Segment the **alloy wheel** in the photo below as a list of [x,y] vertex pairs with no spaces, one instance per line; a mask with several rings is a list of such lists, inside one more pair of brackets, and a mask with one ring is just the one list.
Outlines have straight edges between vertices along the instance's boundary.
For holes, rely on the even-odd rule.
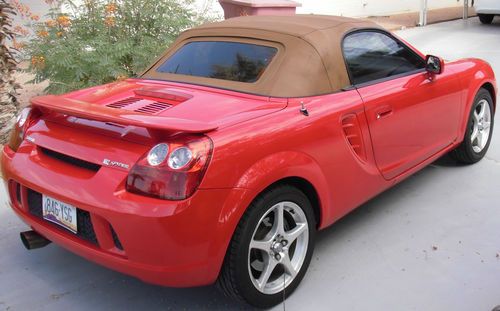
[[274,205],[261,217],[253,234],[249,245],[248,270],[251,280],[256,289],[262,293],[270,295],[280,292],[288,286],[295,278],[305,260],[308,248],[309,238],[309,230],[306,216],[302,209],[295,203],[287,201],[283,201]]
[[486,99],[482,99],[477,105],[473,113],[473,117],[471,137],[470,136],[472,148],[475,153],[480,153],[485,147],[488,142],[491,130],[491,112],[489,103]]

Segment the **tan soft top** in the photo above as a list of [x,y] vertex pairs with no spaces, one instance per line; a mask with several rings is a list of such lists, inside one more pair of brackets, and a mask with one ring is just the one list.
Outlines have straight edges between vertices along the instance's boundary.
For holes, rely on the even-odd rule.
[[[157,79],[205,85],[248,93],[276,97],[305,97],[336,92],[350,84],[341,50],[342,39],[346,33],[354,29],[367,28],[380,28],[377,24],[364,20],[332,16],[308,15],[295,15],[293,16],[250,16],[233,18],[220,22],[207,24],[185,31],[156,63],[151,66],[142,76],[142,78]],[[169,57],[188,42],[208,40],[219,41],[232,41],[272,46],[278,48],[278,53],[258,81],[253,83],[249,83],[185,75],[156,72],[156,69]]]

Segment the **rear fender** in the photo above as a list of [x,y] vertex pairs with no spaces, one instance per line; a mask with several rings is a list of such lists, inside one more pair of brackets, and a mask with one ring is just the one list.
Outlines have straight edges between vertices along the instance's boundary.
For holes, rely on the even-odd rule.
[[235,185],[236,188],[246,189],[244,198],[240,198],[240,203],[236,211],[234,205],[223,209],[220,215],[220,219],[226,221],[230,221],[231,225],[235,228],[241,217],[250,203],[263,191],[272,184],[289,177],[298,177],[306,180],[313,185],[318,195],[321,217],[319,225],[320,229],[323,225],[324,219],[328,219],[329,214],[325,207],[330,205],[328,193],[326,187],[327,183],[322,171],[317,163],[309,156],[303,153],[292,151],[286,151],[273,154],[260,160],[244,172]]
[[[240,191],[235,191],[223,204],[219,217],[219,241],[216,243],[224,243],[226,250],[239,222],[248,207],[256,197],[271,185],[283,179],[290,177],[298,177],[306,180],[313,185],[318,195],[319,202],[320,218],[319,228],[324,227],[325,219],[329,219],[330,215],[325,207],[330,205],[325,177],[318,164],[309,156],[300,152],[290,151],[276,153],[262,159],[249,168],[239,179],[235,186]],[[232,233],[227,234],[228,230]]]

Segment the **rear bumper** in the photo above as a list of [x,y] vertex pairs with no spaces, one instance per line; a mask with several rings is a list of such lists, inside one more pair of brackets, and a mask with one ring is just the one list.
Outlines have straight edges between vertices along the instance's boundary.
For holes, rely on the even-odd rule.
[[[213,283],[217,278],[234,226],[225,222],[220,213],[229,206],[236,207],[245,193],[245,189],[200,189],[189,199],[182,201],[167,201],[135,195],[127,192],[122,188],[127,172],[111,168],[103,167],[93,175],[78,174],[77,168],[53,159],[44,159],[35,146],[25,141],[16,154],[8,147],[4,147],[2,158],[2,171],[10,198],[11,206],[18,216],[36,231],[55,243],[89,260],[126,274],[134,276],[149,283],[175,287],[201,286]],[[85,239],[43,219],[32,210],[33,200],[29,197],[29,193],[42,193],[75,206],[88,215],[96,240]],[[122,181],[117,188],[117,180]]]
[[476,13],[479,14],[487,14],[496,15],[500,15],[500,8],[486,8],[486,7],[484,8],[476,9]]
[[483,14],[500,14],[500,3],[496,0],[475,0],[474,6],[476,13]]

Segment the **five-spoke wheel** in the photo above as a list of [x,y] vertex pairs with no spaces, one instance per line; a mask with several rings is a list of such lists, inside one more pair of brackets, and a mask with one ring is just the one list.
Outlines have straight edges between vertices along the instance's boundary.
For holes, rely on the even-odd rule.
[[471,141],[474,152],[479,153],[483,150],[488,142],[490,134],[491,120],[491,113],[490,106],[489,102],[485,99],[481,99],[476,106],[473,113]]
[[278,203],[271,207],[265,215],[260,219],[249,246],[248,269],[252,282],[257,289],[265,294],[274,294],[281,291],[294,280],[304,261],[308,247],[308,228],[307,219],[303,211],[296,203],[286,201]]
[[293,292],[305,274],[311,258],[316,230],[316,218],[310,202],[306,195],[298,189],[289,185],[280,185],[264,192],[256,198],[248,208],[241,220],[230,244],[218,282],[219,287],[228,295],[247,302],[257,307],[267,308],[276,305]]
[[493,113],[493,100],[489,91],[483,88],[481,88],[476,95],[473,103],[471,109],[464,138],[461,144],[449,154],[459,162],[466,164],[472,164],[477,162],[483,158],[487,151],[491,140],[494,122]]

